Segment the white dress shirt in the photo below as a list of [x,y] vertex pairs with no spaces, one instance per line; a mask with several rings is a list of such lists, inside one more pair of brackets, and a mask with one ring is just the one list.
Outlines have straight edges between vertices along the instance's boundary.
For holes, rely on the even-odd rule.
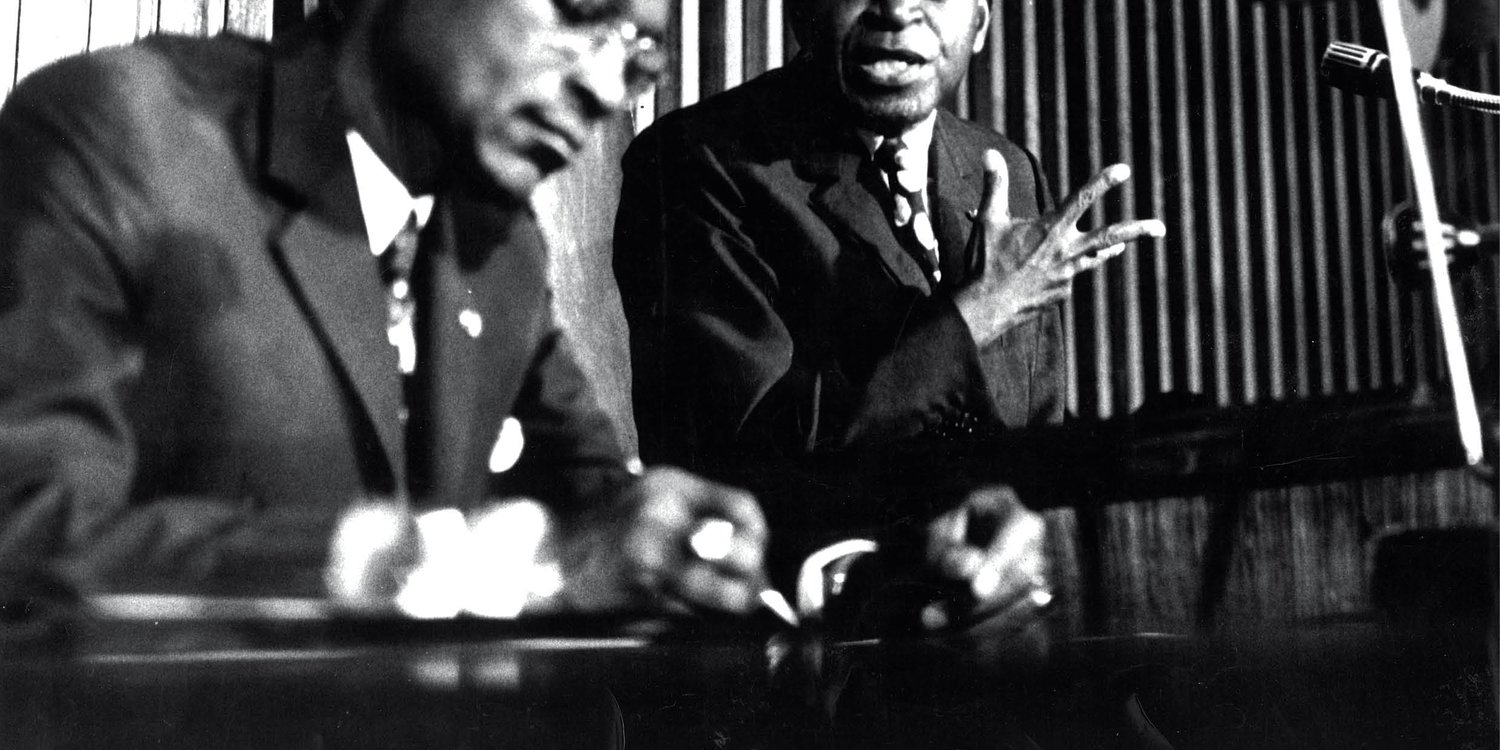
[[[351,157],[361,210],[370,250],[377,258],[384,254],[414,216],[418,232],[430,219],[435,199],[432,195],[413,196],[357,132],[349,130],[346,135]],[[388,328],[388,339],[397,350],[400,369],[403,374],[411,374],[416,368],[416,344],[412,318],[408,315]],[[405,297],[406,289],[392,290],[397,297]]]

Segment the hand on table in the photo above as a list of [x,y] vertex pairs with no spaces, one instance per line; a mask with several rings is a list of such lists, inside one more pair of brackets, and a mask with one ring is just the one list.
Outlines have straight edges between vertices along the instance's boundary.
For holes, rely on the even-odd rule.
[[974,490],[959,506],[937,517],[927,525],[926,562],[930,574],[957,586],[961,593],[959,599],[938,601],[922,611],[921,621],[927,629],[941,629],[959,623],[1001,618],[1011,625],[1024,625],[1041,617],[1052,598],[1044,546],[1047,529],[1041,516],[1023,506],[1011,488],[997,485]]
[[[608,512],[584,520],[562,535],[560,554],[566,603],[581,610],[648,607],[672,611],[713,610],[743,614],[754,609],[765,574],[762,568],[768,528],[760,508],[751,494],[672,468],[653,468],[626,489]],[[710,520],[726,520],[732,528],[725,547],[706,557],[690,547],[691,536]]]
[[1096,268],[1124,251],[1126,243],[1149,237],[1163,237],[1167,231],[1161,221],[1150,219],[1121,222],[1083,233],[1076,227],[1079,220],[1104,193],[1130,179],[1130,167],[1118,163],[1102,170],[1065,200],[1058,211],[1032,219],[1014,219],[1009,212],[1009,178],[1005,161],[996,150],[986,151],[984,193],[968,243],[968,256],[980,271],[976,279],[955,294],[954,300],[975,341],[981,348],[1070,294],[1072,277]]

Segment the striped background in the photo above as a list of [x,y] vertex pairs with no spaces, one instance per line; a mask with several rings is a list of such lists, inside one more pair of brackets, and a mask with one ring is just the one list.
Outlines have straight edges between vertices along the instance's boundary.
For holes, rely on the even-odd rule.
[[[1156,215],[1169,225],[1169,239],[1143,246],[1078,285],[1068,319],[1072,334],[1070,409],[1084,418],[1108,418],[1139,409],[1161,394],[1189,394],[1222,406],[1403,388],[1426,392],[1442,377],[1429,308],[1421,296],[1401,292],[1387,275],[1377,229],[1385,209],[1406,198],[1407,181],[1393,106],[1343,93],[1322,83],[1316,70],[1323,48],[1335,38],[1384,47],[1373,2],[1288,3],[1210,0],[1038,0],[1000,3],[987,48],[954,106],[960,113],[994,126],[1038,154],[1058,196],[1107,163],[1127,161],[1138,177],[1092,217],[1094,221]],[[682,0],[673,42],[679,53],[675,76],[637,115],[638,125],[776,66],[795,50],[777,0]],[[1495,221],[1500,212],[1496,118],[1443,112],[1430,117],[1442,205],[1474,221]],[[1496,56],[1455,62],[1451,79],[1485,91],[1496,91]],[[1469,332],[1478,356],[1494,356],[1495,317],[1473,309]],[[1464,281],[1478,290],[1494,289],[1495,266],[1490,264]]]
[[[1443,376],[1426,293],[1400,290],[1385,271],[1377,230],[1381,216],[1408,193],[1392,107],[1330,89],[1317,79],[1317,59],[1333,38],[1383,47],[1372,2],[1254,2],[1250,0],[1007,0],[999,2],[990,42],[953,108],[994,126],[1040,155],[1055,192],[1062,193],[1108,162],[1129,161],[1138,175],[1088,221],[1155,215],[1169,224],[1170,238],[1142,246],[1077,285],[1067,321],[1072,331],[1070,409],[1082,419],[1104,419],[1179,404],[1225,407],[1266,402],[1404,394],[1420,407],[1443,395]],[[1200,625],[1210,566],[1223,565],[1220,621],[1304,620],[1368,609],[1371,546],[1387,531],[1495,523],[1494,493],[1467,471],[1451,471],[1052,511],[1053,556],[1068,625],[1074,631],[1182,630]],[[594,151],[536,196],[553,245],[559,315],[573,331],[606,406],[631,440],[624,330],[608,266],[617,154],[630,133],[624,126],[600,132]],[[310,0],[135,0],[0,0],[0,93],[50,58],[126,41],[155,30],[204,34],[226,29],[263,37]],[[634,111],[634,128],[778,65],[795,52],[779,0],[679,0],[669,46],[676,54],[671,78]],[[1500,219],[1500,141],[1496,118],[1428,112],[1441,204],[1455,215],[1489,223]],[[1495,361],[1495,261],[1456,275],[1470,353],[1476,365]],[[1498,91],[1494,51],[1452,63],[1449,80],[1485,91]],[[1212,560],[1211,538],[1224,523],[1237,544],[1229,560]]]

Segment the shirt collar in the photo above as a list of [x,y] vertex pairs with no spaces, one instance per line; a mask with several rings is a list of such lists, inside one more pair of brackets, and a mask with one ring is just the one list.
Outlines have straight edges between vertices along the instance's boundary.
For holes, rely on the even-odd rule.
[[410,216],[415,212],[418,228],[425,226],[433,211],[434,199],[433,195],[413,196],[360,135],[352,129],[346,132],[360,204],[370,249],[373,255],[382,255],[405,226]]
[[[936,109],[925,118],[912,126],[901,134],[901,138],[909,150],[908,161],[912,169],[916,170],[921,174],[928,174],[927,167],[936,118]],[[887,137],[860,128],[857,134],[872,156]]]

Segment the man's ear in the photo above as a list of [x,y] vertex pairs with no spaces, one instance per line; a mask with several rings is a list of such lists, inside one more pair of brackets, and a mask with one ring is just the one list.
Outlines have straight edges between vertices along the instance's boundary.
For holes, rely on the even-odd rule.
[[975,0],[976,9],[974,41],[972,47],[972,54],[979,54],[983,49],[987,39],[991,13],[990,4],[991,0]]

